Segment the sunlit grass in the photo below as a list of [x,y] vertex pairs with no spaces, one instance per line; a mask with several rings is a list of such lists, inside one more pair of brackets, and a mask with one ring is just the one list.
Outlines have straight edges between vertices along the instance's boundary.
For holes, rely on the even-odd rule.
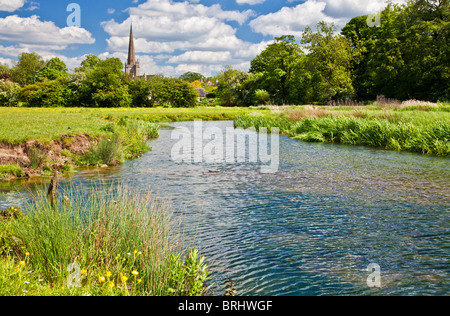
[[88,134],[92,136],[100,136],[106,134],[104,127],[109,121],[118,121],[122,118],[137,119],[154,122],[190,121],[196,119],[209,120],[232,120],[236,117],[253,112],[246,108],[200,107],[191,109],[183,108],[121,108],[117,109],[89,108],[24,108],[0,107],[0,142],[5,142],[13,144],[19,144],[32,139],[44,142],[48,142],[54,139],[59,139],[61,135],[73,135]]
[[436,107],[426,106],[398,107],[361,106],[355,107],[313,107],[309,106],[295,107],[273,108],[271,112],[257,115],[245,115],[235,119],[235,126],[245,128],[254,127],[258,129],[262,127],[279,127],[282,133],[299,140],[311,142],[338,143],[353,145],[359,145],[382,148],[390,150],[415,152],[446,157],[450,155],[450,114],[448,105],[443,105]]

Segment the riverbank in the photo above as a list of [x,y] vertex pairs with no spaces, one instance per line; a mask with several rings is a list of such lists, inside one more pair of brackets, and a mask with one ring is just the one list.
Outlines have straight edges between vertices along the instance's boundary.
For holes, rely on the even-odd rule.
[[63,173],[70,173],[74,167],[99,166],[108,166],[119,164],[125,159],[134,159],[151,149],[147,146],[147,139],[158,137],[158,123],[181,121],[190,121],[195,119],[208,120],[233,120],[237,117],[253,112],[249,109],[241,108],[202,107],[192,109],[176,108],[133,108],[105,109],[71,108],[0,108],[0,180],[5,180],[24,177],[50,176],[53,170],[57,170]]
[[332,107],[311,106],[295,107],[272,107],[272,111],[255,115],[245,115],[235,119],[235,126],[245,128],[255,127],[257,131],[261,127],[273,128],[278,127],[283,134],[296,139],[309,142],[334,143],[350,145],[375,147],[390,150],[415,152],[423,154],[445,157],[450,156],[450,106],[446,104],[437,106],[426,105],[408,106],[366,106]]

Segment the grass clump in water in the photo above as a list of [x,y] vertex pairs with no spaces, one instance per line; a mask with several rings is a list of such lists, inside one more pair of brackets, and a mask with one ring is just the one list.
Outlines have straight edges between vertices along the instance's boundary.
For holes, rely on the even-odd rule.
[[1,230],[5,235],[0,241],[9,251],[0,256],[0,295],[93,295],[113,296],[118,295],[152,295],[157,296],[180,295],[204,295],[206,291],[205,283],[208,273],[204,258],[194,249],[186,254],[182,249],[182,240],[179,226],[166,204],[147,195],[140,195],[123,186],[119,185],[106,189],[83,192],[72,189],[63,193],[69,196],[70,202],[62,202],[53,210],[43,192],[34,198],[34,202],[23,209],[24,216],[13,219],[0,221]]
[[101,137],[96,143],[92,144],[90,150],[83,157],[75,157],[76,164],[82,166],[97,166],[106,165],[111,166],[120,164],[126,159],[135,159],[151,149],[146,142],[150,139],[159,137],[159,125],[141,120],[130,120],[122,118],[116,123],[109,123],[102,128],[103,131],[108,133],[110,136]]

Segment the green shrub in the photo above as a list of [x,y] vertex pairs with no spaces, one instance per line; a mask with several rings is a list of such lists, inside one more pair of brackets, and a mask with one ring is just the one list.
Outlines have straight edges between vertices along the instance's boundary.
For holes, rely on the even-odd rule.
[[65,79],[58,79],[49,81],[47,80],[30,85],[25,86],[21,91],[20,96],[20,100],[25,103],[26,106],[33,107],[54,107],[65,106],[69,105],[71,98],[71,92],[67,86]]
[[20,85],[9,80],[4,79],[6,80],[0,80],[0,106],[17,106],[19,101],[20,89]]

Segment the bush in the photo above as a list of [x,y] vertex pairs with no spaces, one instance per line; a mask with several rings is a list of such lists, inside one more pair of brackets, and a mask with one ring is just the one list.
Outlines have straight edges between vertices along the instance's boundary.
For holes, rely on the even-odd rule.
[[26,106],[33,107],[52,107],[65,106],[69,105],[71,97],[71,92],[67,86],[67,82],[63,79],[59,79],[57,80],[47,81],[47,80],[30,85],[25,86],[21,91],[20,96],[20,100],[24,102]]
[[20,87],[20,85],[11,81],[12,80],[3,79],[5,80],[0,80],[0,106],[17,106],[19,101]]
[[151,87],[153,102],[157,105],[162,106],[169,105],[173,107],[186,107],[188,108],[197,106],[198,93],[193,86],[189,83],[180,79],[174,78],[168,78],[160,76],[149,78]]
[[270,98],[270,94],[266,90],[260,89],[259,89],[255,91],[255,95],[256,99],[261,103],[259,104],[263,104],[267,105]]

